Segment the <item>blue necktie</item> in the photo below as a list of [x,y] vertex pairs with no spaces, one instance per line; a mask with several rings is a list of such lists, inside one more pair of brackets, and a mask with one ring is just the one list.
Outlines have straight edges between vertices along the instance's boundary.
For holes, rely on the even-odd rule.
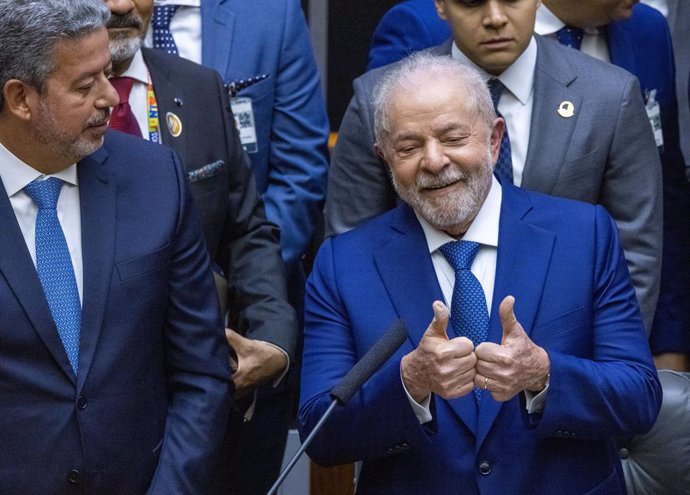
[[76,375],[78,370],[79,343],[81,324],[81,306],[74,272],[66,240],[58,219],[56,207],[63,183],[60,179],[52,177],[45,180],[35,180],[23,189],[33,200],[38,207],[38,212],[36,220],[35,242],[37,271],[56,326],[70,363]]
[[[454,241],[445,244],[439,248],[455,271],[455,282],[453,290],[450,315],[450,320],[458,336],[464,336],[470,339],[475,347],[487,339],[489,320],[485,294],[479,281],[471,271],[471,265],[480,247],[479,243],[468,241]],[[475,387],[474,391],[477,402],[481,402],[481,390]]]
[[581,28],[570,26],[565,26],[557,31],[556,34],[558,40],[562,45],[570,47],[575,49],[580,50],[584,32]]
[[152,21],[153,33],[153,44],[154,48],[166,51],[171,54],[178,55],[178,50],[170,29],[170,23],[172,18],[180,5],[166,5],[164,6],[154,6],[154,12]]
[[[495,170],[503,180],[513,183],[513,168],[512,164],[510,140],[508,134],[507,125],[506,125],[500,146],[499,156],[495,166]],[[498,104],[502,93],[505,87],[499,79],[495,78],[489,80],[488,84],[495,110],[498,116],[502,116],[498,109]]]

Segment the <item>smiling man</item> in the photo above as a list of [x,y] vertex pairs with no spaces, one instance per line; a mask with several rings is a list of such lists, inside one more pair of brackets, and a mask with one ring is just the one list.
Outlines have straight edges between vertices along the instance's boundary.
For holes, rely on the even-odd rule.
[[111,61],[106,24],[110,13],[102,0],[0,0],[0,229],[0,363],[0,491],[10,494],[120,493],[125,494],[204,493],[228,412],[228,355],[209,259],[180,163],[171,150],[108,129],[110,108],[118,104],[118,95],[110,83]]
[[329,392],[396,319],[405,321],[409,339],[346,406],[336,409],[307,451],[312,459],[327,465],[363,460],[357,494],[483,493],[488,494],[626,494],[613,438],[647,431],[654,423],[661,401],[661,391],[615,225],[602,207],[525,191],[492,175],[504,130],[503,119],[496,118],[489,93],[480,74],[451,58],[419,53],[394,66],[382,79],[373,96],[376,148],[387,164],[403,204],[350,232],[328,239],[321,248],[307,286],[305,339],[299,421],[301,436],[309,434],[331,402]]

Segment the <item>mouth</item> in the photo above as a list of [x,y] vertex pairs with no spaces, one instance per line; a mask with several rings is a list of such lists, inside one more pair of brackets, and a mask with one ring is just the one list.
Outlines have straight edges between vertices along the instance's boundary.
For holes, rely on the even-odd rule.
[[467,182],[461,178],[456,179],[448,180],[438,184],[430,184],[424,185],[419,188],[422,193],[429,194],[433,195],[442,193],[452,188],[461,183]]
[[482,42],[481,45],[488,48],[493,49],[503,49],[509,46],[513,42],[513,38],[503,37],[498,37]]

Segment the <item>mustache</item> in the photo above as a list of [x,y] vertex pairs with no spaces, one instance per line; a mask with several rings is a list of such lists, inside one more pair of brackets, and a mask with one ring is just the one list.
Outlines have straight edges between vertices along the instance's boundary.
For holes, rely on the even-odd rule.
[[98,113],[91,117],[87,122],[87,127],[98,126],[106,124],[108,122],[111,113],[109,108],[104,108],[106,109],[101,109]]
[[417,178],[415,185],[418,189],[437,188],[445,186],[458,181],[465,180],[468,178],[468,174],[461,170],[456,168],[457,169],[450,169],[444,170],[436,174],[427,173],[427,172],[420,174]]
[[108,28],[132,28],[141,29],[143,26],[143,20],[133,11],[123,15],[117,14],[112,14],[106,26]]

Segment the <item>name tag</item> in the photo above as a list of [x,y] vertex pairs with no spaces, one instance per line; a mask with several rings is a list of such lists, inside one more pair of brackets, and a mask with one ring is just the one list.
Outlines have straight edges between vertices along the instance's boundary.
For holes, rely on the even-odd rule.
[[646,93],[646,112],[652,128],[657,147],[663,147],[664,143],[663,138],[663,134],[660,111],[660,107],[658,101],[656,101],[656,88]]
[[257,153],[258,149],[254,116],[253,107],[251,98],[245,97],[237,97],[231,100],[231,106],[235,119],[235,123],[239,133],[241,142],[246,152],[252,154]]

